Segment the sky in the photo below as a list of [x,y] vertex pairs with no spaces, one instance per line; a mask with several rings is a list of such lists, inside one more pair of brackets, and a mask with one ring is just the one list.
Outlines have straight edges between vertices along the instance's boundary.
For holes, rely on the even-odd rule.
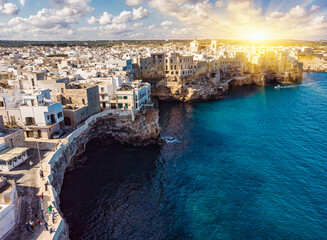
[[327,0],[0,0],[0,40],[108,40],[131,39],[190,39],[195,37],[199,39],[243,39],[256,41],[261,40],[284,39],[314,40],[327,39]]

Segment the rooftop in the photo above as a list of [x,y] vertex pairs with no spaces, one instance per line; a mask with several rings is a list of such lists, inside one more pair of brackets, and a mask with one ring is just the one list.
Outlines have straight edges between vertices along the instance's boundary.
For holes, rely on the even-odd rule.
[[6,162],[11,160],[16,157],[20,156],[21,154],[28,150],[28,148],[24,147],[17,147],[13,148],[7,148],[1,151],[0,152],[0,160],[6,161]]

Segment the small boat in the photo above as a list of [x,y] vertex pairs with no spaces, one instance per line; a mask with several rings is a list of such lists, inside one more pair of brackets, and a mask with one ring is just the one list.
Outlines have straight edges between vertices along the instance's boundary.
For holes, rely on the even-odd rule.
[[282,86],[278,85],[273,88],[277,89],[280,89],[281,87]]

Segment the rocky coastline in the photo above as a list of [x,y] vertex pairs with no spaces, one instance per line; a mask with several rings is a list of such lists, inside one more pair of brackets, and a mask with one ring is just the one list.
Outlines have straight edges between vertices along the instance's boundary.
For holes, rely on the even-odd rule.
[[[54,197],[58,211],[60,212],[59,205],[60,200],[59,196],[64,178],[65,172],[73,170],[75,167],[83,164],[85,160],[84,154],[87,142],[94,141],[100,144],[109,144],[115,141],[125,144],[130,144],[134,146],[145,146],[151,144],[162,144],[160,137],[161,129],[159,125],[159,111],[155,108],[148,109],[143,109],[134,116],[128,112],[121,112],[121,114],[106,113],[102,112],[96,116],[91,117],[67,139],[68,143],[62,144],[57,157],[49,163],[51,170],[50,182],[55,191]],[[242,76],[235,77],[216,83],[216,79],[212,78],[208,75],[200,78],[192,79],[187,82],[169,82],[165,79],[159,81],[156,85],[152,87],[152,95],[161,101],[178,101],[182,102],[205,101],[222,98],[231,88],[249,85],[257,85],[262,86],[272,84],[302,82],[302,72],[293,72],[280,74],[271,73],[261,74],[246,74]],[[60,235],[60,239],[68,239],[69,233],[68,234],[69,226],[64,220],[64,226]]]
[[302,71],[298,70],[280,73],[272,72],[260,72],[241,75],[226,79],[223,79],[217,83],[216,78],[210,76],[209,74],[205,76],[178,81],[169,81],[164,79],[156,83],[152,88],[152,97],[157,99],[160,101],[177,101],[182,102],[205,101],[219,99],[226,95],[229,90],[234,87],[238,87],[246,85],[255,85],[262,86],[276,84],[288,84],[300,82],[302,81]]
[[[70,135],[66,139],[47,161],[50,170],[49,181],[53,189],[53,203],[60,214],[62,216],[59,206],[60,201],[59,196],[66,171],[71,170],[83,161],[86,144],[91,141],[95,141],[102,145],[117,141],[123,144],[130,144],[134,146],[145,146],[151,144],[161,144],[160,136],[161,130],[159,126],[159,111],[155,108],[149,108],[147,109],[143,109],[133,116],[130,111],[125,111],[118,114],[111,111],[105,111],[95,115],[86,120],[84,124],[78,128]],[[69,227],[63,218],[62,219],[62,225],[60,233],[58,233],[59,239],[69,239]]]

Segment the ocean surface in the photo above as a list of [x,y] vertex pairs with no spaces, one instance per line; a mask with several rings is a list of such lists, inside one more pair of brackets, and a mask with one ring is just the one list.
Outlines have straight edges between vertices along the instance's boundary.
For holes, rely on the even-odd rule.
[[163,130],[162,136],[167,142],[165,146],[140,148],[117,144],[102,148],[95,142],[87,145],[87,164],[66,175],[60,196],[61,202],[60,207],[70,227],[70,239],[92,239],[153,240],[192,239],[201,240],[220,239],[246,239],[250,240],[263,239],[318,240],[327,239],[327,73],[312,73],[305,74],[302,84],[285,86],[278,90],[272,86],[262,87],[249,87],[236,89],[224,100],[192,104],[170,103],[160,104],[160,123]]

